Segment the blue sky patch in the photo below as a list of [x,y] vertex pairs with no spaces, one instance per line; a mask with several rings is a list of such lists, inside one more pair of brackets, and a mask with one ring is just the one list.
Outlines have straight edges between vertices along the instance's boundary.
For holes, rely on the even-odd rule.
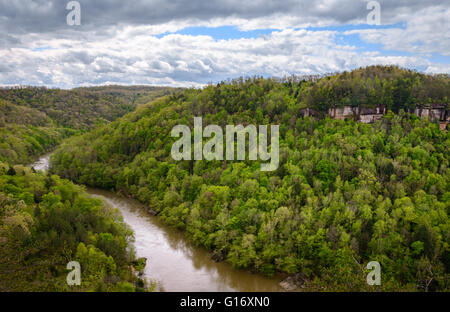
[[196,27],[188,27],[173,33],[166,33],[158,35],[157,37],[161,38],[169,34],[175,34],[197,36],[210,36],[216,40],[243,39],[257,38],[263,35],[269,35],[277,29],[262,29],[247,31],[240,30],[237,26],[231,26],[209,27],[200,26]]
[[40,52],[42,51],[54,49],[55,48],[53,48],[49,46],[43,46],[39,47],[36,47],[31,50],[34,52]]
[[[379,52],[381,56],[413,56],[416,54],[412,52],[393,50],[388,50],[384,49],[383,44],[377,43],[372,43],[362,40],[359,34],[344,34],[344,32],[355,30],[382,29],[406,29],[406,23],[394,23],[396,24],[379,25],[357,24],[351,24],[317,27],[293,28],[296,30],[304,29],[308,31],[318,32],[323,31],[332,31],[337,32],[335,42],[339,45],[346,45],[355,47],[357,52]],[[245,31],[240,29],[236,26],[228,25],[230,26],[210,27],[200,26],[192,27],[188,27],[175,32],[168,32],[157,35],[158,39],[171,34],[175,34],[195,36],[209,36],[218,41],[223,40],[249,39],[269,35],[275,31],[281,31],[281,29],[260,29]],[[450,59],[437,53],[433,53],[432,55],[428,56],[430,61],[445,64],[450,64]]]

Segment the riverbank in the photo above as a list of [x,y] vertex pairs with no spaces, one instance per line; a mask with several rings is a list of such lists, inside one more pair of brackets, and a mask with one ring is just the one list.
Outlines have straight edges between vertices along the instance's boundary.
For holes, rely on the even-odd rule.
[[[184,237],[183,233],[162,223],[156,216],[148,214],[145,206],[134,199],[121,197],[111,192],[103,190],[88,188],[88,193],[107,202],[111,206],[120,210],[125,222],[131,227],[135,234],[135,240],[134,244],[137,258],[147,257],[147,264],[145,268],[144,277],[156,281],[158,285],[156,290],[165,291],[184,291],[188,292],[207,291],[230,291],[267,292],[284,290],[279,285],[280,277],[269,278],[246,271],[234,269],[228,262],[214,262],[207,251],[199,247],[194,246]],[[36,163],[32,165],[35,169],[44,171],[48,169],[50,154],[45,154]]]

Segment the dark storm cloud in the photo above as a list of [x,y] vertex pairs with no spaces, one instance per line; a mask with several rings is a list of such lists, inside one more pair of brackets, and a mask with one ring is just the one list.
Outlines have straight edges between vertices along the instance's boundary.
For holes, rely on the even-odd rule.
[[15,45],[21,44],[21,40],[19,38],[6,34],[0,34],[0,47]]
[[[320,24],[341,24],[351,22],[364,22],[367,12],[366,6],[367,2],[363,0],[297,0],[275,1],[259,0],[255,1],[227,0],[140,0],[136,1],[114,0],[80,0],[82,15],[82,24],[78,29],[101,31],[102,27],[120,24],[147,25],[155,25],[175,21],[193,20],[198,21],[209,21],[215,18],[235,18],[252,19],[268,17],[274,14],[290,15],[299,18],[303,23]],[[33,32],[41,33],[67,29],[66,18],[69,11],[66,10],[67,0],[0,0],[0,28],[9,34],[21,34]],[[383,19],[387,22],[395,22],[397,17],[405,18],[407,14],[432,5],[448,5],[448,0],[434,0],[432,4],[427,1],[418,0],[380,1]]]

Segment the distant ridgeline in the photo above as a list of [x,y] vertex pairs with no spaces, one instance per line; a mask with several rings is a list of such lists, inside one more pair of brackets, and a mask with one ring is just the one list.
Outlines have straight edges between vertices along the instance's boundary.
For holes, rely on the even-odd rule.
[[120,86],[105,86],[89,88],[79,88],[71,90],[49,89],[42,87],[24,87],[0,88],[0,160],[12,164],[28,164],[38,156],[52,149],[60,143],[62,139],[80,132],[86,131],[100,124],[108,123],[132,111],[141,104],[146,103],[164,95],[172,94],[177,89],[164,87],[134,86],[130,87]]
[[[45,87],[24,87],[20,86],[8,88],[0,88],[0,100],[17,105],[34,109],[43,112],[59,126],[74,129],[79,129],[86,130],[99,123],[106,123],[114,120],[133,110],[140,104],[146,103],[158,97],[170,94],[177,89],[173,88],[144,86],[116,86],[112,85],[108,86],[85,88],[78,88],[70,90],[54,89],[49,89]],[[0,123],[2,118],[0,114]]]

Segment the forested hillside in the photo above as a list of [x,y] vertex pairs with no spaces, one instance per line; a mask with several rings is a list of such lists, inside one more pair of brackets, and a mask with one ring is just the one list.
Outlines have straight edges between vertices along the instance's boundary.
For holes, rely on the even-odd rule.
[[[88,197],[83,188],[59,177],[35,173],[30,168],[19,166],[12,167],[0,162],[0,291],[144,291],[144,282],[133,275],[130,266],[134,264],[137,269],[142,269],[143,262],[136,260],[130,242],[133,233],[122,220],[120,213],[106,206],[99,200]],[[78,261],[83,264],[82,286],[67,286],[66,277],[69,272],[65,267],[69,261]]]
[[[402,109],[424,102],[438,102],[448,107],[448,76],[428,76],[392,67],[370,67],[349,73],[326,77],[319,80],[291,79],[280,82],[272,79],[242,79],[207,87],[201,90],[189,89],[180,94],[158,99],[111,123],[100,127],[82,136],[68,140],[52,157],[52,172],[79,183],[113,190],[138,199],[157,212],[165,222],[185,231],[193,242],[210,250],[214,259],[230,261],[237,268],[248,268],[271,276],[277,271],[304,274],[308,289],[325,290],[368,290],[364,268],[369,261],[380,261],[383,273],[381,290],[449,290],[450,254],[450,222],[448,218],[450,208],[449,133],[439,130],[438,125],[406,113]],[[259,161],[174,161],[169,153],[175,140],[170,134],[174,125],[185,124],[192,128],[194,115],[203,117],[203,125],[280,124],[280,167],[274,172],[261,172]],[[300,108],[313,107],[323,110],[333,105],[346,105],[348,101],[355,105],[372,105],[381,102],[397,114],[391,112],[372,125],[343,120],[300,118]]]
[[[131,243],[132,231],[123,223],[119,212],[108,207],[99,200],[88,197],[83,188],[56,176],[46,175],[16,164],[29,164],[37,157],[51,150],[67,137],[84,132],[98,125],[107,123],[133,110],[142,103],[176,91],[170,88],[110,86],[69,90],[58,90],[32,87],[9,89],[0,89],[0,291],[141,291],[150,286],[135,276],[131,266],[137,271],[142,271],[145,264],[142,260],[136,260]],[[83,264],[82,271],[82,286],[68,286],[66,282],[66,264],[71,261],[78,261]]]
[[401,109],[406,111],[430,104],[439,104],[450,109],[450,77],[446,75],[429,75],[393,66],[372,66],[348,72],[340,73],[323,78],[316,83],[307,83],[304,87],[305,92],[300,92],[300,99],[306,106],[320,110],[325,110],[331,107],[346,106],[373,107],[377,105],[386,105],[388,109],[397,112]]
[[58,126],[76,129],[88,129],[97,124],[111,121],[135,109],[137,105],[154,99],[158,97],[172,93],[175,89],[163,87],[156,87],[136,86],[132,87],[114,86],[104,86],[106,87],[80,88],[70,90],[50,89],[42,87],[8,88],[0,89],[0,98],[13,104],[33,108],[45,113]]
[[33,87],[5,89],[0,89],[0,160],[12,164],[26,164],[31,162],[38,156],[50,150],[60,143],[64,138],[90,129],[97,125],[110,122],[123,115],[134,110],[138,105],[164,95],[174,93],[176,89],[161,87],[153,87],[137,86],[131,87],[111,86],[104,87],[82,88],[70,90],[50,89]]
[[62,139],[77,133],[77,131],[72,129],[67,128],[57,127],[51,118],[48,117],[45,113],[33,108],[13,104],[0,100],[0,161],[12,164],[26,164],[32,162],[34,158],[47,152],[60,143]]

